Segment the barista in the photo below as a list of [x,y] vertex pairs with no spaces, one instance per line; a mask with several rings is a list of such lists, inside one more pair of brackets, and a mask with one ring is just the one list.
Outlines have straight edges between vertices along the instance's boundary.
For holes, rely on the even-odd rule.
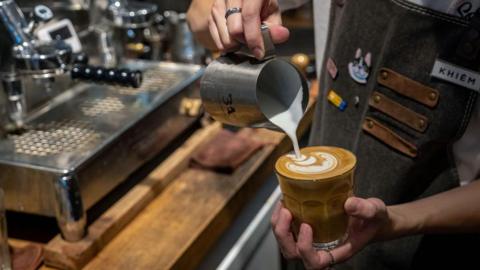
[[[476,71],[480,66],[480,13],[475,12],[480,6],[480,1],[372,0],[337,0],[333,1],[314,1],[316,50],[319,67],[320,93],[310,141],[310,145],[330,145],[349,149],[357,155],[358,161],[355,179],[355,196],[346,201],[345,210],[351,217],[348,239],[342,245],[330,251],[317,251],[312,248],[312,231],[309,225],[303,223],[298,239],[294,239],[290,229],[291,213],[279,204],[272,217],[272,226],[283,255],[289,259],[301,259],[307,269],[322,269],[334,266],[339,269],[478,269],[476,247],[480,239],[480,182],[474,180],[480,176],[480,105],[477,101],[477,92],[480,87],[480,75]],[[210,37],[218,50],[235,50],[240,43],[245,43],[259,59],[263,57],[263,43],[260,33],[260,21],[269,24],[274,43],[288,39],[288,30],[281,26],[280,7],[276,0],[215,0],[208,21],[190,21],[193,31],[209,29]],[[332,90],[349,104],[344,111],[328,102],[327,93]],[[285,0],[283,4],[297,5],[291,1]]]

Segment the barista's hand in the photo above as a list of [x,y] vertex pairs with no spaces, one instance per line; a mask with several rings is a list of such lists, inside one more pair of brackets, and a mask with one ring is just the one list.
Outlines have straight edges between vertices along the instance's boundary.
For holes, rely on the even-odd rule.
[[212,50],[216,50],[217,49],[215,44],[209,33],[208,21],[209,15],[211,11],[212,6],[215,0],[193,0],[191,3],[187,12],[187,20],[191,30],[193,33],[197,41],[205,47]]
[[[341,245],[330,251],[336,263],[342,262],[348,259],[358,252],[371,241],[384,238],[385,231],[389,230],[390,222],[386,207],[383,201],[375,198],[367,199],[362,199],[354,197],[348,199],[345,205],[345,209],[350,218],[350,222],[348,230],[348,236],[345,242]],[[323,269],[329,267],[331,260],[330,255],[325,251],[317,251],[312,246],[313,235],[311,226],[302,223],[297,242],[295,242],[290,226],[292,219],[291,213],[279,203],[274,211],[271,219],[272,227],[281,251],[285,258],[290,259],[302,259],[304,264],[307,269]]]
[[[237,49],[240,43],[245,43],[258,59],[263,59],[265,51],[260,28],[261,22],[265,22],[269,27],[273,43],[281,43],[286,41],[289,37],[289,33],[288,29],[282,26],[281,14],[277,0],[216,0],[212,7],[211,14],[209,20],[209,27],[210,33],[218,49],[224,51],[231,51]],[[226,20],[225,15],[228,8],[241,8],[241,13],[231,14]]]

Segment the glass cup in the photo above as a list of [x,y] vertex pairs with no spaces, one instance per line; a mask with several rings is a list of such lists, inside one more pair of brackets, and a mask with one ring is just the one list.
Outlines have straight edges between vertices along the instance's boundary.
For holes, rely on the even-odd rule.
[[4,194],[2,189],[0,189],[0,270],[11,270],[11,264],[9,248],[8,241],[7,232],[5,212],[4,199]]
[[353,153],[342,148],[321,146],[301,148],[302,157],[297,159],[294,155],[283,155],[276,162],[275,169],[283,196],[283,204],[293,215],[292,229],[296,238],[301,224],[306,222],[313,228],[313,246],[318,249],[332,249],[343,241],[347,237],[348,216],[345,212],[344,205],[347,198],[353,195],[354,173],[356,158]]

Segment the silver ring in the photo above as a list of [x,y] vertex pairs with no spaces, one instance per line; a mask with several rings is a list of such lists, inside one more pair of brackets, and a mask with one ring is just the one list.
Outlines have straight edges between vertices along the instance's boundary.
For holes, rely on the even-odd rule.
[[236,7],[231,8],[227,9],[225,16],[226,20],[230,15],[237,13],[241,13],[242,12],[242,8]]
[[328,255],[329,253],[330,259],[330,260],[329,264],[328,269],[333,269],[333,267],[336,263],[335,259],[333,255],[330,250],[326,249],[325,251]]

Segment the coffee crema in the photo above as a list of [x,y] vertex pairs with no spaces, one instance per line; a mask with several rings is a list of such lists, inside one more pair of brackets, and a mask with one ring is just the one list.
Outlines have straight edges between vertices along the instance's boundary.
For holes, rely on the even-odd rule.
[[278,159],[275,165],[275,168],[278,173],[286,177],[297,180],[327,180],[337,176],[342,175],[352,170],[356,163],[356,158],[354,154],[347,150],[341,148],[325,146],[314,146],[301,149],[301,158],[296,158],[296,156],[291,154],[284,155]]

